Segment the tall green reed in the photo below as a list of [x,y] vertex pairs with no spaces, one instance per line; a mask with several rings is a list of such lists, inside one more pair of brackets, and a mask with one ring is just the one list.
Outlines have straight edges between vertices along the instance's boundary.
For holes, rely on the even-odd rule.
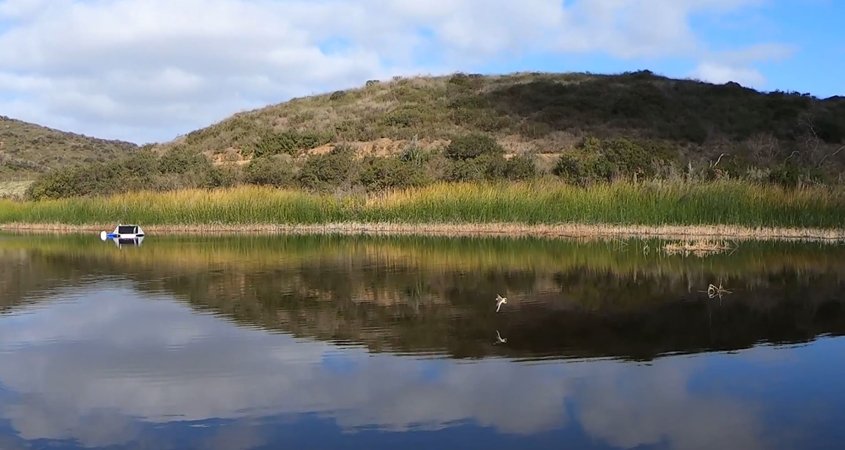
[[346,222],[447,223],[465,224],[502,222],[532,224],[569,223],[639,225],[739,225],[743,226],[840,228],[845,226],[845,196],[842,189],[817,187],[795,190],[786,190],[776,186],[727,181],[697,184],[671,183],[617,183],[578,187],[550,181],[510,184],[481,183],[437,184],[422,188],[370,195],[360,194],[331,195],[249,186],[218,190],[189,190],[169,192],[139,192],[107,197],[73,198],[32,202],[0,200],[0,223],[23,222],[27,223],[108,224],[117,222],[165,225],[191,225],[316,224]]

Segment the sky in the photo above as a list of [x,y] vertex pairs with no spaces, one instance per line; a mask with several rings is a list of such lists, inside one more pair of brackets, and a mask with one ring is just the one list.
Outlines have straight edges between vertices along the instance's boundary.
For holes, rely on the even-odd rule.
[[0,0],[0,115],[86,135],[138,143],[165,142],[239,112],[278,103],[293,98],[360,86],[369,79],[389,79],[394,76],[439,75],[457,72],[497,74],[525,71],[615,73],[646,69],[662,75],[721,83],[733,81],[762,91],[795,91],[823,98],[845,94],[845,2],[833,0],[269,0]]

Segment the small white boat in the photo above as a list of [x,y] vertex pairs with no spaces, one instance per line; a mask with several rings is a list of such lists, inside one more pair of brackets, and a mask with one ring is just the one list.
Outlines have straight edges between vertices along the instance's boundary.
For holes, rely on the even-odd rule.
[[100,234],[101,240],[113,239],[126,240],[132,240],[143,239],[145,233],[139,225],[129,224],[119,224],[110,234],[103,230]]

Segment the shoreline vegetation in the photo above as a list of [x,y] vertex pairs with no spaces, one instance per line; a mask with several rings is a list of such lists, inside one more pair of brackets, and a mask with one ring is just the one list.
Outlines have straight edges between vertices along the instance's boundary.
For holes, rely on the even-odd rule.
[[[143,227],[149,235],[171,233],[217,235],[248,234],[296,234],[313,235],[322,234],[345,235],[378,235],[395,236],[406,235],[460,237],[491,237],[598,238],[654,238],[681,241],[666,245],[665,250],[669,253],[721,252],[731,249],[725,243],[712,241],[707,239],[805,241],[845,241],[845,229],[789,228],[758,228],[719,225],[679,226],[666,225],[662,226],[592,224],[580,224],[530,225],[514,223],[460,224],[334,223],[322,224],[281,224],[223,225],[217,224],[195,225],[155,225]],[[85,224],[73,225],[57,223],[10,223],[0,225],[0,231],[36,233],[75,233],[108,231],[114,224]]]
[[841,97],[822,99],[794,92],[760,92],[732,83],[718,85],[663,77],[646,70],[613,75],[530,73],[490,76],[458,73],[441,77],[395,78],[391,81],[370,80],[363,87],[297,99],[239,114],[166,143],[127,148],[116,157],[107,151],[69,155],[58,136],[45,148],[42,130],[14,121],[7,122],[22,138],[6,145],[24,149],[14,160],[0,154],[0,178],[33,176],[31,183],[0,184],[0,199],[0,229],[85,231],[109,229],[117,223],[139,223],[152,233],[278,233],[393,234],[606,237],[642,236],[702,240],[678,244],[672,251],[694,254],[720,247],[719,239],[807,239],[845,242],[845,103]]
[[0,229],[70,232],[108,229],[118,223],[140,223],[150,234],[170,232],[195,233],[321,233],[354,234],[415,234],[461,236],[484,235],[573,237],[625,237],[643,236],[672,238],[845,240],[845,192],[839,187],[809,187],[795,189],[727,180],[704,183],[656,182],[599,184],[582,187],[551,181],[508,183],[441,183],[424,187],[376,193],[325,194],[252,186],[210,190],[195,189],[166,192],[145,191],[102,197],[81,197],[35,201],[0,200]]

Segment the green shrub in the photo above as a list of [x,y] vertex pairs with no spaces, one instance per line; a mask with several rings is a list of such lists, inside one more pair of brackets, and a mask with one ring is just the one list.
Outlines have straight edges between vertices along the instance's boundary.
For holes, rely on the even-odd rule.
[[784,163],[774,168],[770,173],[769,178],[770,182],[786,187],[796,187],[800,180],[800,169],[797,165],[789,163]]
[[592,155],[583,166],[585,181],[600,181],[607,182],[612,181],[614,177],[618,176],[620,173],[619,167],[608,159],[608,157],[602,154]]
[[676,133],[669,132],[665,133],[672,136],[681,141],[687,141],[698,144],[703,144],[707,139],[709,134],[700,118],[687,118],[679,124],[672,127]]
[[470,159],[463,159],[455,160],[445,159],[446,164],[442,179],[445,181],[462,182],[467,181],[481,181],[485,180],[490,181],[502,180],[506,178],[515,177],[510,179],[522,179],[520,172],[528,170],[520,162],[512,163],[504,158],[502,155],[491,155],[489,154]]
[[565,153],[561,155],[553,169],[553,174],[559,177],[566,182],[572,184],[583,184],[585,177],[585,173],[584,168],[580,160],[579,160],[569,153]]
[[447,168],[444,179],[445,181],[456,182],[481,181],[486,178],[485,173],[486,169],[484,164],[476,159],[471,159],[467,160],[451,160]]
[[821,184],[824,180],[824,176],[818,169],[812,168],[804,168],[793,162],[788,161],[776,167],[770,172],[769,179],[771,182],[789,188],[799,187],[806,184]]
[[484,175],[487,180],[500,180],[505,178],[507,172],[508,164],[507,160],[500,154],[493,155],[487,154],[474,159],[475,162],[483,168]]
[[367,157],[361,163],[359,171],[358,182],[370,191],[374,191],[395,188],[406,188],[420,186],[426,184],[426,178],[421,166],[417,166],[393,157]]
[[532,159],[526,156],[519,155],[513,157],[509,160],[507,162],[505,170],[505,176],[510,180],[518,181],[521,180],[527,180],[536,177],[536,167]]
[[83,166],[73,166],[48,172],[37,179],[28,189],[27,196],[32,199],[45,199],[97,195],[105,195],[125,192],[142,189],[154,189],[159,175],[159,162],[151,151],[139,151],[123,158],[104,162],[93,162]]
[[162,155],[158,162],[159,172],[163,174],[190,174],[207,173],[211,166],[210,161],[203,155],[182,147],[174,147],[166,153]]
[[94,162],[87,165],[70,167],[50,172],[42,176],[31,185],[27,194],[30,199],[41,199],[115,194],[140,190],[168,190],[188,188],[207,188],[235,186],[238,182],[238,170],[225,167],[214,167],[208,159],[185,148],[177,147],[158,158],[150,151],[140,151],[125,157],[105,162]]
[[597,153],[602,151],[602,147],[603,143],[601,139],[593,136],[588,136],[583,138],[576,148],[583,151]]
[[[598,160],[593,165],[593,172],[598,178],[609,179],[614,175],[631,175],[635,173],[639,173],[649,177],[654,175],[654,160],[659,158],[651,148],[647,148],[638,142],[622,138],[602,141]],[[603,155],[604,161],[600,160]]]
[[80,182],[81,178],[78,173],[81,169],[75,167],[48,172],[37,179],[27,188],[26,197],[34,200],[51,199],[83,195],[80,191]]
[[657,174],[658,170],[671,165],[675,162],[676,156],[670,149],[655,141],[635,141],[623,138],[603,140],[593,137],[587,137],[576,147],[573,158],[577,159],[580,164],[580,169],[575,169],[570,161],[563,161],[564,166],[560,169],[568,173],[567,177],[572,177],[578,172],[582,182],[597,181],[610,181],[617,178],[629,179],[635,175],[651,178]]
[[403,149],[399,157],[402,162],[408,163],[420,167],[426,164],[430,160],[432,155],[427,151],[423,149],[415,142],[411,142]]
[[471,82],[470,77],[463,73],[455,73],[449,78],[448,83],[452,85],[459,86],[469,86]]
[[260,158],[254,158],[247,166],[244,172],[244,181],[249,184],[275,186],[276,187],[292,187],[295,183],[295,175],[289,159],[274,157],[262,157]]
[[471,134],[463,136],[455,137],[444,151],[446,157],[453,160],[466,160],[478,157],[484,155],[500,155],[504,153],[503,149],[496,141],[493,137],[485,134]]
[[818,137],[827,143],[838,144],[845,140],[845,118],[840,115],[838,123],[833,116],[829,117],[823,117],[816,120],[815,127]]
[[223,166],[221,167],[212,167],[208,174],[208,178],[205,187],[212,188],[227,188],[237,186],[240,182],[240,171],[236,168]]
[[424,120],[417,106],[403,106],[391,111],[385,115],[382,121],[385,126],[392,127],[406,128],[416,126],[422,124]]
[[717,157],[718,164],[714,167],[708,167],[705,173],[707,178],[711,180],[715,179],[728,178],[738,179],[744,176],[748,173],[751,166],[747,159],[741,155],[725,154],[720,161]]
[[308,132],[300,132],[291,130],[278,133],[272,132],[263,134],[256,144],[253,150],[253,157],[260,157],[281,154],[289,154],[295,156],[303,150],[311,149],[326,144],[331,141],[332,136],[326,133]]
[[451,101],[448,106],[451,121],[456,124],[471,129],[493,130],[503,128],[502,124],[509,124],[506,117],[500,117],[500,111],[496,110],[488,98],[475,92],[461,92],[450,94]]
[[144,149],[131,155],[121,162],[120,165],[124,167],[127,172],[138,178],[142,178],[146,180],[152,180],[150,179],[159,173],[159,162],[157,157],[153,152],[148,149]]
[[372,124],[361,120],[355,119],[357,120],[344,120],[335,125],[334,129],[337,139],[349,141],[366,141],[373,140],[379,137],[379,136]]
[[313,155],[308,158],[298,176],[298,180],[301,186],[307,189],[322,191],[334,189],[346,185],[351,178],[352,171],[355,167],[354,152],[346,146],[341,146],[336,148],[330,153],[319,155]]

